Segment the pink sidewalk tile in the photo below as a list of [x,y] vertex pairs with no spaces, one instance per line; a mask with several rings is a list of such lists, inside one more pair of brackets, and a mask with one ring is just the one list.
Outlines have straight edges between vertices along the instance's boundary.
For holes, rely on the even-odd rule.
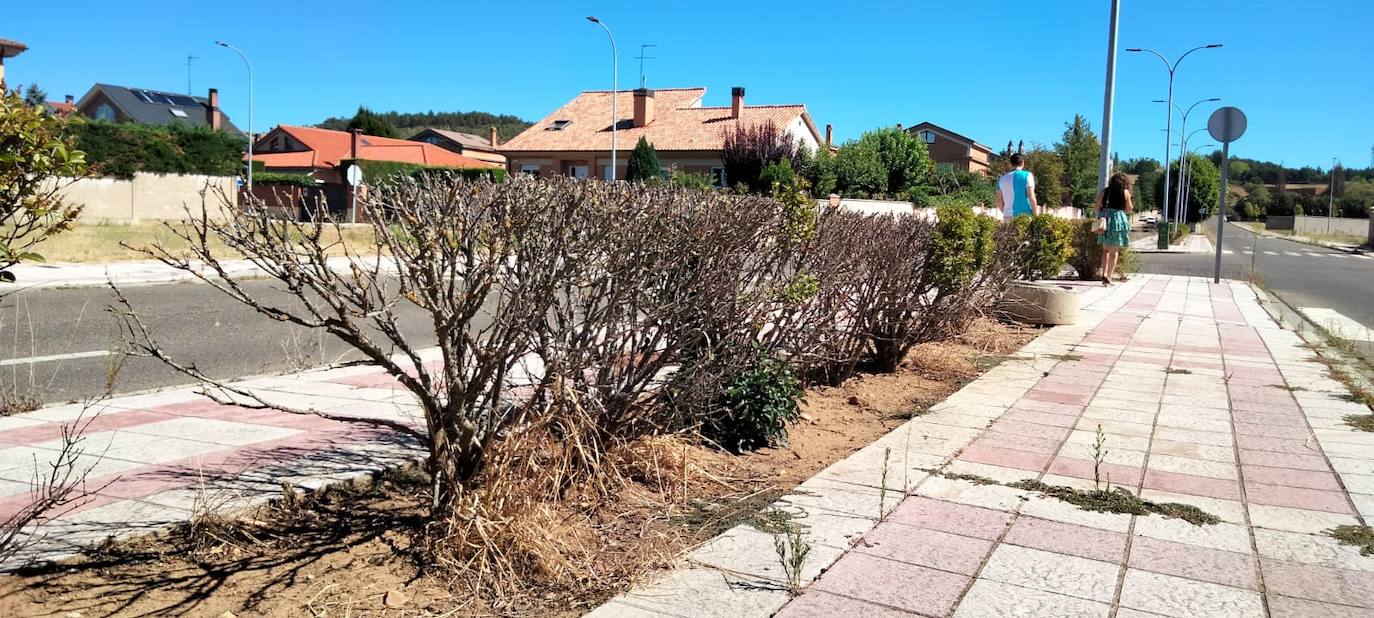
[[[1258,421],[1248,416],[1238,416],[1233,425],[1235,433],[1239,435],[1250,436],[1258,438],[1270,438],[1290,440],[1301,440],[1306,441],[1312,434],[1305,425],[1289,424],[1270,424]],[[1277,415],[1264,415],[1272,417]],[[1298,420],[1302,420],[1299,416]]]
[[972,581],[970,577],[939,570],[907,564],[854,552],[846,554],[812,585],[818,590],[843,595],[930,616],[943,616],[948,614],[961,594]]
[[1310,600],[1369,608],[1374,608],[1374,572],[1339,569],[1315,565],[1302,564],[1264,559],[1262,565],[1266,587],[1270,593]]
[[1042,453],[991,447],[974,444],[965,448],[958,458],[960,460],[1037,472],[1042,470],[1050,459],[1051,453]]
[[[123,429],[180,418],[179,416],[144,410],[126,410],[108,409],[97,414],[93,413],[80,423],[75,425],[73,429],[84,428],[83,435],[90,435],[97,432]],[[65,423],[45,422],[41,424],[0,431],[0,445],[29,445],[61,439]]]
[[1320,456],[1321,452],[1317,447],[1316,442],[1305,438],[1301,439],[1269,438],[1243,434],[1236,434],[1235,438],[1238,448],[1243,449],[1297,455],[1303,455]]
[[1107,562],[1120,562],[1124,554],[1127,537],[1121,533],[1062,523],[1026,516],[1022,516],[1015,521],[1002,542],[1025,547]]
[[921,528],[975,537],[988,540],[995,540],[1001,536],[1011,518],[1010,513],[938,500],[919,496],[914,496],[907,499],[889,515],[888,521]]
[[1345,493],[1341,491],[1332,491],[1256,483],[1247,478],[1245,483],[1247,500],[1254,503],[1281,506],[1343,514],[1355,514]]
[[1208,497],[1227,500],[1240,500],[1239,485],[1237,481],[1219,479],[1154,470],[1147,470],[1143,484],[1144,488],[1203,497]]
[[1253,465],[1278,467],[1312,471],[1329,471],[1330,467],[1325,458],[1319,455],[1307,454],[1289,454],[1270,451],[1241,448],[1238,452],[1242,466]]
[[1254,590],[1259,590],[1255,561],[1250,555],[1173,542],[1145,536],[1135,536],[1131,546],[1129,566],[1133,568],[1218,584]]
[[911,618],[914,614],[852,598],[817,590],[809,590],[804,594],[798,596],[785,606],[775,617],[780,618],[832,618],[838,616],[846,616],[852,618],[868,617],[879,618]]
[[1271,618],[1374,618],[1374,611],[1348,606],[1294,598],[1271,594],[1267,596]]
[[865,535],[854,548],[857,552],[919,566],[935,568],[971,576],[975,575],[995,543],[984,539],[927,529],[914,529],[905,525],[882,523]]
[[1025,395],[1024,399],[1069,405],[1082,405],[1086,406],[1091,399],[1091,395],[1087,394],[1077,394],[1036,388],[1031,390]]

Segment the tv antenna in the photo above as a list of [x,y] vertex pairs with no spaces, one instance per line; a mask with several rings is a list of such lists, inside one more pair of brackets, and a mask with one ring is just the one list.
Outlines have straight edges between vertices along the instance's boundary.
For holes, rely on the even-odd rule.
[[195,60],[198,60],[198,57],[193,55],[188,54],[186,58],[187,72],[187,94],[192,96],[192,66]]
[[640,86],[641,89],[646,88],[646,81],[644,73],[644,60],[649,59],[649,60],[656,59],[656,57],[646,56],[645,53],[646,49],[652,47],[657,47],[657,44],[641,44],[640,55],[635,57],[639,60]]

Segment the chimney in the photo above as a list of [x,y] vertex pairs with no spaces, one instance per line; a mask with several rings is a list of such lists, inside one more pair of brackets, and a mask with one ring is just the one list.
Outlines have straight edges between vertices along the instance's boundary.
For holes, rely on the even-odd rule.
[[737,86],[732,88],[732,94],[731,117],[735,119],[740,118],[744,104],[745,88]]
[[498,144],[498,132],[496,126],[490,127],[489,140],[489,145],[495,148]]
[[360,135],[360,129],[351,129],[351,141],[350,158],[354,159],[358,159]]
[[827,124],[825,127],[825,145],[828,149],[833,143],[832,137],[833,135],[833,128],[831,124]]
[[64,102],[69,105],[74,103],[74,96],[69,94],[65,95]]
[[[208,92],[207,123],[213,131],[220,131],[222,127],[222,115],[219,106],[219,98],[217,89],[211,87]],[[72,98],[69,95],[68,99]]]
[[655,114],[655,101],[654,92],[646,88],[642,88],[634,90],[634,108],[633,127],[645,127],[653,122]]
[[896,128],[898,131],[902,131],[903,130],[903,126],[902,123],[898,123],[896,124]]

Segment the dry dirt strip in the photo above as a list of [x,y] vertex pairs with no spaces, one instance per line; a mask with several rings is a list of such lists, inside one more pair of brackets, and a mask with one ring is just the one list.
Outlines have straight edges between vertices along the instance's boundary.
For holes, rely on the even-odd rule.
[[[793,538],[741,524],[682,557],[679,565],[588,614],[594,618],[680,616],[1265,616],[1368,615],[1374,612],[1374,559],[1326,532],[1338,526],[1364,526],[1374,514],[1374,434],[1350,430],[1345,416],[1370,413],[1316,361],[1297,336],[1274,323],[1245,284],[1142,274],[1123,286],[1084,289],[1079,324],[1054,328],[931,410],[802,484],[772,507],[789,515],[801,535]],[[1202,523],[1159,514],[1087,511],[1042,490],[1051,485],[1091,491],[1104,482]],[[784,558],[808,550],[799,567]]]

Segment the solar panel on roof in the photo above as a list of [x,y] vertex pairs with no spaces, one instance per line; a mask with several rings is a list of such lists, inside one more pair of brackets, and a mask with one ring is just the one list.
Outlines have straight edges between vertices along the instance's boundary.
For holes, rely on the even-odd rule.
[[200,104],[192,97],[183,95],[174,95],[170,97],[175,104],[183,106],[196,106]]
[[145,92],[140,90],[131,90],[132,94],[140,101],[146,103],[152,103]]

